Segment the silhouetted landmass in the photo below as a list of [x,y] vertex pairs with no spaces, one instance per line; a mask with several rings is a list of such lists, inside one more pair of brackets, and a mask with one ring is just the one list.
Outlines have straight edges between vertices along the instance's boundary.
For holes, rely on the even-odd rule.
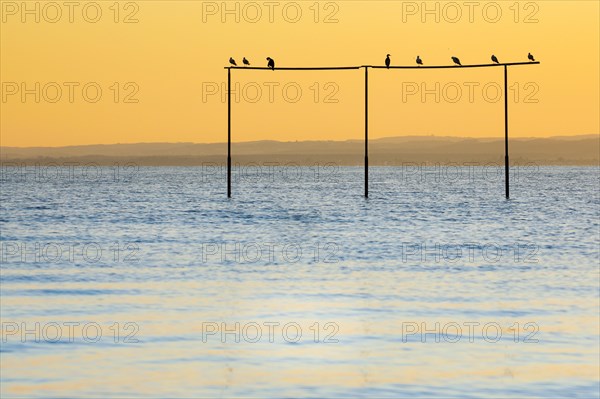
[[[224,163],[226,158],[226,143],[207,144],[189,143],[140,143],[57,147],[0,147],[0,157],[3,163],[16,163],[28,165],[55,163],[59,164],[70,163],[107,165],[133,163],[144,166],[197,166],[209,162]],[[484,164],[490,162],[502,164],[504,159],[504,138],[470,138],[427,136],[404,136],[369,140],[369,156],[371,165],[401,165],[408,162],[432,164],[441,163],[477,163]],[[362,140],[341,141],[303,141],[295,142],[261,141],[232,143],[232,162],[242,164],[263,163],[310,165],[330,163],[352,166],[362,165],[364,145]],[[600,156],[600,135],[581,135],[577,136],[560,136],[545,138],[514,138],[510,140],[510,156],[512,164],[535,163],[539,165],[598,165]]]

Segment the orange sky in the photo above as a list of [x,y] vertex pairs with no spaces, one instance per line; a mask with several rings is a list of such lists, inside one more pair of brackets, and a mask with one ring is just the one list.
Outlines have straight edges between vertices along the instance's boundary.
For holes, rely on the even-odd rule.
[[[391,54],[393,64],[412,65],[417,54],[428,64],[448,64],[454,54],[465,64],[488,63],[492,52],[503,62],[524,61],[530,50],[542,64],[509,68],[510,137],[599,134],[599,1],[476,2],[366,1],[226,2],[230,14],[224,13],[224,1],[131,1],[112,1],[76,2],[72,9],[63,2],[1,1],[1,146],[56,146],[105,143],[163,142],[225,142],[227,109],[222,92],[227,75],[223,67],[231,55],[240,63],[244,55],[255,65],[266,66],[265,56],[272,56],[279,66],[322,66],[382,64],[387,52]],[[364,71],[301,72],[233,70],[231,76],[239,91],[233,99],[233,141],[270,140],[359,139],[363,137]],[[370,70],[370,138],[400,135],[503,136],[503,99],[497,90],[502,84],[502,68],[451,70]],[[32,13],[23,12],[24,3]]]

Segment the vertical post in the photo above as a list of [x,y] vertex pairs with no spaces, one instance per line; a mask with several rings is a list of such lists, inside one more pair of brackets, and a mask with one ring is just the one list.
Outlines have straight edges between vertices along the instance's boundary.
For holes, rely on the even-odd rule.
[[365,181],[364,184],[365,194],[365,198],[368,198],[368,68],[369,67],[365,66],[365,148],[364,169],[365,167],[364,174]]
[[228,83],[227,87],[228,93],[227,92],[228,104],[228,137],[227,158],[227,197],[230,198],[231,196],[231,68],[228,68]]
[[507,65],[504,65],[504,100],[505,138],[505,194],[507,199],[509,199],[509,160],[508,137],[508,99],[507,76]]

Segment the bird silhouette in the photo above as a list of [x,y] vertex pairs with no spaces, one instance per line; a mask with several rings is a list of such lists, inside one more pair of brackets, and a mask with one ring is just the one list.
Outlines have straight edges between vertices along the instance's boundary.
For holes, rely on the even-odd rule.
[[534,56],[530,53],[528,53],[528,59],[533,62],[535,61]]
[[494,54],[493,56],[492,54],[491,59],[494,63],[499,64],[499,62],[496,56]]
[[273,59],[269,57],[267,57],[268,62],[267,67],[272,69],[273,71],[275,67],[275,63]]
[[423,63],[419,56],[417,56],[416,61],[416,62],[419,66],[422,65],[423,65]]
[[249,66],[250,64],[250,63],[244,56],[243,60],[243,64]]
[[231,56],[229,60],[230,64],[231,64],[235,66],[237,66],[236,62]]
[[451,56],[453,57],[451,57],[454,63],[460,66],[462,66],[461,62],[460,61],[457,57]]
[[390,62],[391,62],[390,58],[390,54],[387,54],[385,61],[385,64],[388,69],[390,66]]

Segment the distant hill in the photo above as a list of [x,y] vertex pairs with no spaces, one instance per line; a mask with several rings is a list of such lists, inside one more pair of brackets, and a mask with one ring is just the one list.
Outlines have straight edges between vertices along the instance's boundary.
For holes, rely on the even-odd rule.
[[[146,166],[186,166],[201,165],[208,162],[225,163],[226,159],[227,143],[208,144],[192,143],[138,143],[134,144],[121,144],[54,147],[0,147],[0,160],[4,163],[17,163],[29,165],[73,162],[83,164],[92,162],[102,165],[131,162]],[[371,165],[401,165],[407,162],[429,163],[504,163],[504,138],[471,138],[432,136],[404,136],[369,140],[369,160]],[[234,163],[246,164],[253,162],[259,163],[272,162],[280,164],[292,163],[303,165],[332,162],[341,165],[363,165],[364,142],[360,140],[341,141],[305,141],[295,142],[261,141],[232,143],[232,155]],[[533,162],[539,165],[600,165],[600,135],[580,135],[576,136],[560,136],[545,138],[514,138],[509,141],[511,163],[518,164]]]

